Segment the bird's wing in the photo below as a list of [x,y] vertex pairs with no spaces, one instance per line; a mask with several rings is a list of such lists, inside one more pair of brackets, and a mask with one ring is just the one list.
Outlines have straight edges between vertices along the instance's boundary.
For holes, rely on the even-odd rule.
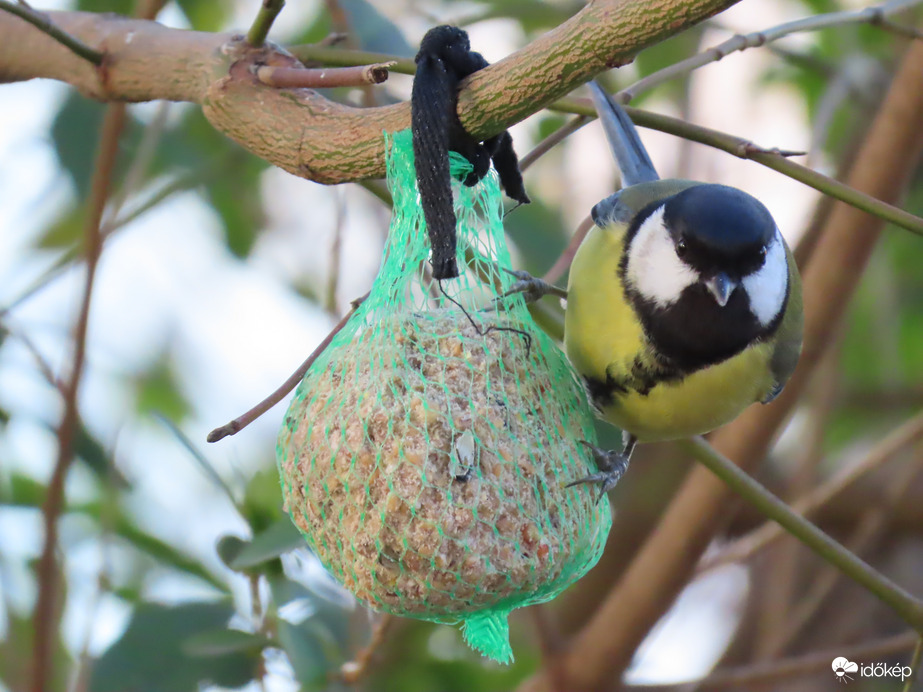
[[659,176],[632,122],[625,111],[604,91],[596,81],[591,81],[589,85],[596,110],[607,136],[613,154],[621,172],[623,189],[637,184],[659,180]]

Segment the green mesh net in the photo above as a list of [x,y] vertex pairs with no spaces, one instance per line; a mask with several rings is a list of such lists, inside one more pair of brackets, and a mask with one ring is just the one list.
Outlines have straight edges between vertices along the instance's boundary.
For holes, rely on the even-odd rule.
[[[502,228],[501,194],[493,172],[473,189],[455,184],[460,277],[436,283],[427,274],[428,242],[415,181],[409,129],[388,140],[388,181],[394,197],[394,210],[384,260],[369,296],[310,369],[295,393],[280,433],[277,455],[286,507],[323,565],[350,591],[375,610],[440,622],[463,622],[467,643],[491,658],[505,662],[512,660],[506,617],[512,609],[551,599],[597,563],[611,523],[609,504],[588,487],[564,488],[565,484],[595,469],[581,440],[595,442],[593,420],[583,390],[563,353],[534,323],[520,294],[494,302],[514,280],[501,269],[511,266]],[[469,164],[453,154],[452,173],[456,178]]]

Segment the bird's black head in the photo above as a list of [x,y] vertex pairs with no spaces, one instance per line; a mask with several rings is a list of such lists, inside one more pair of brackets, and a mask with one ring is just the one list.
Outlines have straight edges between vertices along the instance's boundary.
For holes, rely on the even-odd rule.
[[723,273],[736,281],[759,269],[763,264],[767,250],[774,237],[776,226],[771,214],[761,202],[743,191],[723,185],[705,184],[688,188],[669,198],[664,204],[664,223],[671,235],[678,254],[684,262],[705,276]]
[[641,210],[626,231],[627,243],[620,266],[621,278],[646,332],[659,353],[685,372],[727,359],[757,339],[765,338],[778,326],[787,301],[789,269],[785,245],[768,210],[760,202],[742,191],[721,185],[706,184],[689,187]]

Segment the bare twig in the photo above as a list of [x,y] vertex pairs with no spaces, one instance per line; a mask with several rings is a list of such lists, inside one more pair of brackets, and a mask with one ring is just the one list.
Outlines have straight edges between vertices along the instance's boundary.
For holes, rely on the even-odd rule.
[[579,130],[582,126],[591,121],[590,117],[583,115],[578,115],[541,141],[527,154],[520,161],[520,167],[521,171],[525,171],[541,157],[571,134]]
[[335,336],[343,329],[358,308],[370,294],[366,294],[353,301],[349,312],[344,316],[311,354],[287,380],[276,390],[265,399],[245,413],[226,424],[211,431],[206,438],[209,443],[214,443],[224,438],[235,434],[253,422],[280,401],[296,387],[312,364],[330,344]]
[[911,692],[915,681],[918,675],[920,664],[923,657],[923,636],[919,636],[917,641],[911,661],[910,665],[911,669],[911,674],[905,682],[902,692]]
[[651,74],[620,91],[616,96],[622,103],[628,103],[638,94],[651,89],[665,82],[687,74],[698,68],[710,63],[719,61],[731,53],[765,45],[794,33],[812,31],[851,24],[864,23],[880,26],[892,31],[899,31],[913,38],[919,38],[919,33],[914,29],[893,24],[885,18],[891,15],[909,9],[920,4],[921,0],[893,0],[882,5],[855,10],[816,15],[784,23],[768,29],[743,35],[738,34],[720,44]]
[[88,203],[88,211],[84,231],[86,242],[85,252],[87,266],[83,297],[74,333],[74,353],[71,374],[64,394],[64,412],[57,432],[58,454],[53,472],[48,484],[42,511],[45,536],[43,549],[37,571],[39,586],[34,618],[35,623],[32,688],[34,692],[45,692],[48,680],[52,678],[54,662],[52,655],[57,630],[56,626],[60,575],[56,557],[57,545],[57,521],[64,502],[64,482],[73,457],[73,448],[78,420],[77,396],[85,362],[86,342],[90,305],[97,265],[102,245],[100,226],[105,202],[110,190],[111,178],[118,150],[118,141],[125,122],[126,108],[124,104],[113,104],[107,108],[101,127],[101,136]]
[[[881,503],[866,509],[859,523],[845,542],[846,547],[855,555],[862,555],[873,545],[879,543],[883,533],[887,530],[895,508],[905,499],[913,487],[913,482],[920,470],[920,464],[911,462],[899,468],[889,481]],[[789,617],[789,624],[780,634],[771,652],[773,654],[781,653],[818,614],[833,592],[842,575],[837,569],[828,564],[820,572],[813,575],[810,587]]]
[[[792,510],[806,516],[822,507],[866,474],[888,462],[896,455],[923,437],[923,414],[919,414],[897,428],[878,443],[865,457],[844,469],[826,482],[792,504]],[[742,562],[777,539],[786,535],[783,529],[773,522],[767,522],[766,524],[734,542],[718,553],[701,561],[697,569],[699,573],[733,562]]]
[[344,663],[340,669],[340,677],[346,684],[355,685],[366,675],[375,653],[384,642],[386,635],[396,618],[389,614],[381,614],[373,629],[368,645],[358,651],[353,660]]
[[105,237],[109,233],[125,202],[130,195],[140,188],[146,174],[157,152],[158,145],[165,129],[171,105],[165,101],[159,103],[155,115],[149,124],[145,127],[141,140],[136,149],[130,165],[119,188],[112,198],[105,215],[101,230],[101,234]]
[[[844,656],[851,660],[866,660],[895,654],[910,650],[919,637],[915,632],[906,632],[895,636],[851,646],[845,646],[834,649],[814,652],[801,656],[748,666],[718,670],[697,681],[697,687],[710,690],[731,688],[750,689],[758,684],[762,685],[776,683],[822,671],[829,673],[831,661],[836,657]],[[681,692],[686,689],[690,683],[684,682],[670,685],[634,685],[626,688],[635,692]]]
[[388,63],[390,71],[402,74],[415,75],[416,65],[412,59],[402,58],[391,54],[332,47],[320,44],[304,44],[302,45],[290,46],[286,49],[303,63],[319,64],[329,66],[348,67],[375,64]]
[[[843,183],[789,160],[773,150],[760,147],[747,140],[711,129],[702,127],[668,116],[626,107],[628,114],[637,125],[680,136],[727,152],[737,157],[752,160],[848,204],[919,235],[923,235],[923,219]],[[563,111],[594,116],[595,110],[588,100],[564,99],[555,102],[554,107]]]
[[880,573],[810,522],[794,512],[785,504],[735,464],[709,445],[703,438],[699,437],[678,443],[724,482],[731,489],[758,509],[760,513],[781,525],[786,531],[804,544],[820,557],[837,568],[886,604],[904,621],[919,632],[923,632],[923,602]]
[[263,0],[257,15],[247,34],[246,40],[252,47],[259,47],[263,45],[274,21],[283,8],[285,3],[284,0]]
[[92,48],[73,36],[62,30],[45,14],[32,9],[27,3],[14,3],[7,0],[0,0],[0,11],[5,11],[15,15],[28,22],[69,49],[75,54],[97,67],[101,66],[105,58],[105,54]]
[[256,69],[257,78],[266,85],[278,88],[323,88],[361,86],[379,84],[387,80],[390,68],[395,62],[388,62],[361,66],[317,69],[305,68],[261,66]]
[[337,303],[337,293],[340,275],[342,240],[346,212],[344,195],[342,191],[338,191],[334,196],[336,214],[333,232],[333,240],[331,244],[330,257],[328,264],[329,271],[326,289],[325,306],[328,312],[336,315]]

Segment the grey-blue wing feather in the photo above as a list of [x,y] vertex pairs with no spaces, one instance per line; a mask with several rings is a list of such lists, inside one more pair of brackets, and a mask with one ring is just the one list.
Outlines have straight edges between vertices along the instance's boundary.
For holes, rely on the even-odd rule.
[[631,120],[626,113],[602,88],[596,81],[591,81],[589,85],[597,113],[606,133],[612,151],[621,172],[623,188],[641,183],[659,180],[659,176]]

